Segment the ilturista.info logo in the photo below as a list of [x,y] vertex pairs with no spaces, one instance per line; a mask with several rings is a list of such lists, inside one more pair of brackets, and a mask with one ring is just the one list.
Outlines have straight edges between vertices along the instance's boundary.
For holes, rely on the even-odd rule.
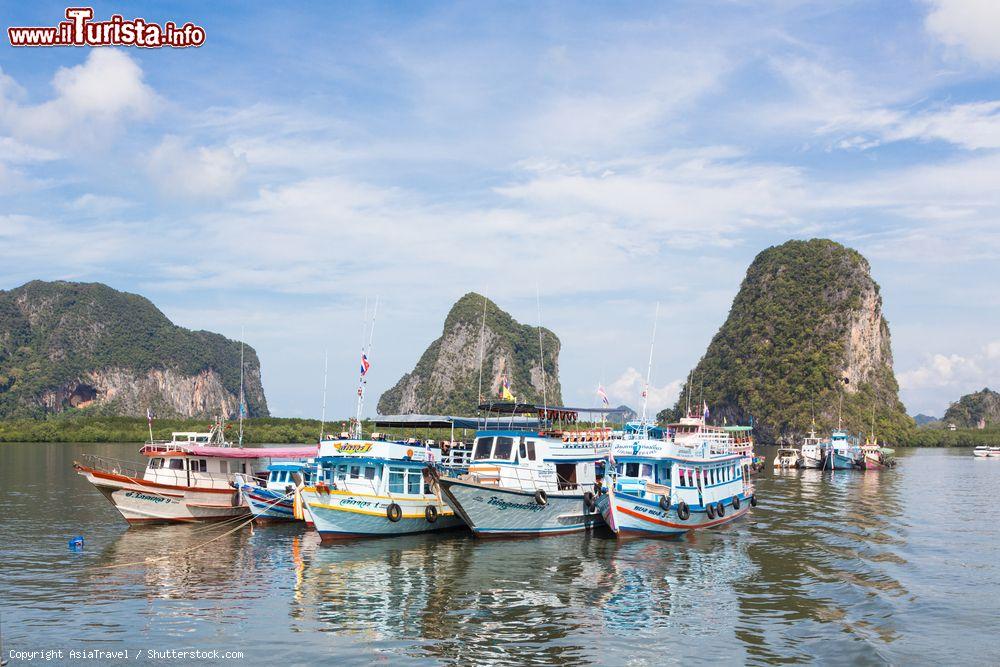
[[188,21],[179,27],[173,20],[160,24],[141,18],[126,19],[121,15],[112,15],[107,21],[94,21],[94,10],[89,7],[70,7],[65,10],[65,20],[54,26],[33,26],[11,27],[7,29],[10,45],[17,47],[95,46],[131,46],[145,48],[158,48],[167,47],[176,48],[199,47],[206,41],[206,30],[202,27]]

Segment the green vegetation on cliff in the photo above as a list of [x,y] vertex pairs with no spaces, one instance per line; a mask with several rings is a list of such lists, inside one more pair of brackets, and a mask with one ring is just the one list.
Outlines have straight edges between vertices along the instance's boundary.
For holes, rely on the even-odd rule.
[[[484,296],[469,292],[451,308],[445,320],[442,335],[429,346],[419,359],[414,370],[402,377],[395,386],[383,393],[378,402],[378,413],[383,414],[410,413],[473,414],[478,404],[480,346],[484,308]],[[502,378],[507,377],[518,402],[541,402],[543,398],[542,377],[539,371],[539,328],[520,324],[493,302],[486,300],[485,341],[483,356],[483,399],[495,398]],[[541,328],[545,355],[545,393],[550,404],[561,404],[561,389],[558,378],[559,338],[548,329]]]
[[984,388],[983,390],[962,396],[959,401],[950,405],[941,421],[946,424],[952,424],[961,428],[978,428],[981,423],[986,427],[995,426],[1000,426],[1000,393]]
[[[815,415],[818,428],[825,431],[837,425],[840,392],[844,394],[843,413],[844,426],[857,433],[869,431],[873,404],[875,408],[875,427],[879,436],[898,443],[913,430],[913,423],[898,398],[898,387],[893,371],[888,326],[882,316],[879,289],[870,276],[868,262],[857,252],[829,240],[815,239],[807,241],[792,241],[762,251],[751,264],[727,318],[690,376],[694,399],[700,402],[702,394],[712,410],[713,420],[746,423],[752,416],[762,441],[790,441],[807,431]],[[685,388],[675,408],[659,413],[660,420],[676,419],[684,409]]]
[[[240,344],[219,334],[184,329],[171,323],[149,300],[138,295],[121,292],[99,283],[86,283],[33,281],[13,290],[0,291],[0,417],[40,417],[94,402],[88,409],[102,414],[144,414],[147,404],[159,414],[171,414],[170,403],[161,393],[171,388],[159,386],[161,394],[137,397],[136,380],[157,369],[189,377],[211,370],[220,378],[222,389],[233,396],[239,395],[240,367]],[[269,413],[259,381],[259,363],[252,347],[244,348],[248,379],[246,392],[249,414],[265,416]],[[116,377],[124,389],[102,396],[95,377]]]

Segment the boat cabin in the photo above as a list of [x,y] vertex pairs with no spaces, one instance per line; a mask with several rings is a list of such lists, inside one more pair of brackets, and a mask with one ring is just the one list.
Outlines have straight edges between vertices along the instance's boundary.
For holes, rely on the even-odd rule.
[[427,467],[429,462],[441,460],[440,450],[426,446],[395,442],[367,440],[323,441],[317,457],[314,482],[317,488],[325,487],[333,491],[341,491],[364,495],[385,496],[436,497]]
[[311,462],[277,462],[268,466],[268,476],[266,484],[266,489],[285,492],[289,486],[294,487],[301,483],[307,486],[312,485],[313,471]]
[[528,491],[543,489],[547,491],[593,491],[597,480],[598,466],[607,454],[606,443],[602,449],[598,443],[576,443],[559,438],[542,436],[536,431],[498,431],[478,431],[473,450],[469,470],[470,475],[475,475],[480,483]]

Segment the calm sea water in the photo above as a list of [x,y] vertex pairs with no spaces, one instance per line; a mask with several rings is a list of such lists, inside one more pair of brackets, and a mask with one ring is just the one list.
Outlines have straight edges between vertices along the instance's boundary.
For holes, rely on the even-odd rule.
[[[432,663],[491,664],[666,664],[700,660],[722,663],[933,664],[1000,664],[1000,531],[995,512],[1000,489],[1000,459],[976,461],[968,450],[903,451],[897,469],[867,472],[767,471],[757,480],[760,505],[749,519],[681,541],[617,541],[603,534],[483,542],[459,533],[321,545],[315,535],[291,526],[243,530],[201,545],[225,531],[203,526],[128,528],[108,502],[70,467],[83,451],[136,460],[136,445],[0,444],[0,597],[5,658],[11,650],[129,649],[132,665],[162,662],[134,656],[139,649],[243,651],[244,659],[221,664],[266,661],[279,664]],[[79,533],[87,540],[81,552],[69,551],[66,540]],[[169,560],[141,564],[148,555],[173,554]]]

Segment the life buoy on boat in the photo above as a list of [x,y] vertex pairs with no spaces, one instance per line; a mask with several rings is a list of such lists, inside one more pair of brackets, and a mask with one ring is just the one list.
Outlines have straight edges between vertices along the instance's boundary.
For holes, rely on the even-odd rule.
[[738,495],[733,497],[732,505],[734,509],[735,510],[739,510],[741,506],[741,502],[739,497]]
[[594,493],[590,491],[585,492],[583,497],[585,505],[588,510],[593,511],[596,505]]
[[725,516],[725,505],[723,501],[718,501],[716,508],[716,512],[717,516],[721,518]]
[[757,506],[757,501],[754,493],[750,498],[750,504],[753,508]]
[[714,507],[712,504],[707,504],[705,509],[708,520],[712,520],[716,517]]
[[677,505],[677,515],[680,520],[685,521],[690,518],[690,511],[688,505],[682,499]]
[[433,523],[437,520],[438,516],[438,512],[437,508],[433,505],[427,505],[425,508],[425,518],[429,523]]
[[662,495],[659,500],[659,505],[661,509],[665,511],[669,511],[670,507],[670,500],[668,496]]
[[544,489],[537,489],[534,495],[535,502],[539,505],[543,506],[547,504],[547,494]]
[[394,502],[389,504],[386,510],[386,514],[388,519],[392,522],[398,522],[402,517],[402,512],[401,507],[396,503]]

